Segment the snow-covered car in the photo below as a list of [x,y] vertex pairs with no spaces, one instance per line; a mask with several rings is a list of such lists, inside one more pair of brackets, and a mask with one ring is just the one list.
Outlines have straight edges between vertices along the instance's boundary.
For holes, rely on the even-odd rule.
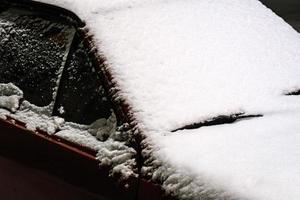
[[84,0],[53,0],[15,1],[1,0],[0,9],[0,190],[6,199],[205,199],[232,199],[295,200],[300,199],[300,100],[300,34],[295,30],[299,25],[297,18],[299,14],[296,1],[289,1],[291,6],[281,7],[280,1],[263,1],[293,25],[295,29],[258,0]]

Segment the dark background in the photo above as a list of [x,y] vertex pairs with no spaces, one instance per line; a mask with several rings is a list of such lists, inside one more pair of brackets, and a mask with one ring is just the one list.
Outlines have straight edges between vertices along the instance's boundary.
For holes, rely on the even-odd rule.
[[276,13],[283,18],[297,30],[300,32],[300,0],[259,0],[263,3],[268,7],[274,11]]

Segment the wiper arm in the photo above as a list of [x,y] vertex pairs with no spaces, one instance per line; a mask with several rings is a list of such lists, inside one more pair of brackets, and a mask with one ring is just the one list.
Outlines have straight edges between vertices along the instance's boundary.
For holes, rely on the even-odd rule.
[[297,89],[297,90],[286,93],[285,95],[289,96],[296,95],[300,95],[300,89]]
[[222,115],[215,117],[211,119],[206,120],[202,122],[190,124],[177,129],[171,131],[171,132],[175,132],[180,130],[191,129],[196,129],[205,126],[210,126],[217,125],[228,124],[233,123],[239,120],[246,119],[261,117],[264,115],[258,114],[246,115],[243,113],[237,113],[239,114],[226,115]]

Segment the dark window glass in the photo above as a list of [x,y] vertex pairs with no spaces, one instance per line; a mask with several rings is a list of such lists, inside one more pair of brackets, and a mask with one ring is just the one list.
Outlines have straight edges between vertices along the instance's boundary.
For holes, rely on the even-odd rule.
[[73,27],[62,24],[55,21],[40,17],[41,14],[13,9],[0,12],[0,83],[7,83],[11,82],[23,90],[25,99],[38,106],[46,106],[54,99],[53,94],[57,85],[59,74],[62,69],[67,52],[75,31]]
[[0,9],[0,83],[7,83],[11,82],[23,90],[25,99],[38,106],[45,106],[54,101],[53,115],[61,116],[67,121],[85,124],[90,124],[100,118],[107,118],[111,115],[112,109],[111,103],[107,98],[97,73],[93,67],[92,63],[87,50],[84,46],[78,35],[75,34],[75,27],[64,24],[63,22],[40,13],[16,9]]
[[54,111],[54,114],[61,116],[67,120],[65,121],[70,121],[83,124],[89,124],[100,118],[108,118],[111,113],[111,104],[106,97],[106,95],[97,74],[92,66],[92,62],[88,54],[86,49],[80,40],[77,38],[73,44],[70,56],[66,65],[63,73],[59,90]]

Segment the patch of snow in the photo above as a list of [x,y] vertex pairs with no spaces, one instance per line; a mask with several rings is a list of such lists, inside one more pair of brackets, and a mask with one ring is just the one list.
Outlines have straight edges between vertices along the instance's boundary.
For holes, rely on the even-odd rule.
[[9,109],[10,110],[13,112],[15,112],[19,106],[19,102],[21,98],[22,97],[15,95],[11,95],[13,96],[1,96],[0,99],[0,107]]
[[[0,109],[0,119],[6,119],[8,115],[12,118],[25,123],[25,127],[29,130],[34,131],[41,130],[51,135],[55,134],[57,136],[77,144],[97,151],[97,158],[101,166],[110,167],[110,176],[118,176],[121,180],[129,177],[130,176],[136,176],[136,163],[135,159],[136,153],[134,149],[128,146],[127,144],[131,137],[130,132],[124,132],[122,127],[117,127],[117,122],[115,114],[112,112],[111,116],[107,119],[103,118],[97,120],[90,125],[82,125],[70,122],[67,122],[62,118],[55,116],[51,116],[51,112],[53,107],[53,103],[47,106],[43,107],[36,106],[25,100],[21,104],[19,108],[19,101],[15,102],[15,98],[18,100],[23,97],[23,92],[13,84],[9,83],[10,84],[0,84],[0,106],[9,109],[10,111],[4,109]],[[18,105],[13,108],[14,103]]]
[[14,113],[6,114],[9,116],[15,119],[25,123],[26,128],[32,131],[36,131],[38,129],[44,131],[49,134],[53,134],[58,131],[64,122],[64,119],[55,116],[51,116],[52,109],[53,105],[53,103],[49,104],[48,106],[42,107],[36,106],[25,100],[21,102],[21,104],[18,110],[17,109]]
[[60,128],[62,129],[55,134],[55,135],[63,138],[69,141],[73,142],[82,146],[87,147],[91,149],[98,150],[99,142],[99,140],[93,136],[87,131],[88,127],[84,126],[79,126],[76,124],[68,122],[67,122]]
[[11,83],[3,84],[5,83],[0,83],[0,96],[7,96],[16,95],[22,97],[23,97],[23,92],[18,87]]
[[38,114],[50,116],[51,115],[54,103],[55,102],[52,102],[48,105],[43,107],[37,106],[33,104],[32,104],[26,100],[24,100],[20,106],[20,110],[30,110]]
[[30,130],[34,131],[38,129],[43,131],[51,135],[52,134],[56,133],[64,122],[65,121],[61,118],[57,117],[49,117],[48,115],[40,114],[37,113],[30,110],[24,109],[26,110],[19,110],[14,113],[11,113],[9,116],[15,119],[25,123],[27,128]]
[[62,106],[60,106],[58,110],[58,111],[60,114],[64,114],[65,112],[64,107]]
[[136,155],[136,151],[132,148],[130,148],[123,143],[125,142],[120,142],[112,140],[113,139],[108,139],[107,141],[103,143],[102,147],[99,150],[97,154],[97,158],[100,162],[100,165],[105,166],[110,166],[111,168],[111,175],[114,176],[120,176],[121,174],[121,179],[126,179],[130,176],[135,176],[136,161],[135,159]]
[[10,112],[8,110],[2,109],[0,107],[0,119],[6,120],[7,118],[7,116]]
[[108,119],[102,118],[97,120],[91,124],[89,128],[89,132],[93,135],[98,139],[102,141],[106,140],[107,138],[115,132],[117,127],[116,128],[117,122],[116,117],[113,111],[111,115]]
[[101,167],[110,167],[110,176],[117,176],[122,179],[126,179],[130,176],[136,176],[136,160],[135,162],[136,151],[132,148],[127,145],[128,138],[124,138],[120,140],[120,138],[114,136],[121,134],[116,128],[114,132],[118,132],[120,133],[111,134],[104,140],[99,141],[92,133],[99,131],[103,126],[106,130],[105,125],[101,126],[94,126],[80,125],[68,122],[63,126],[61,131],[57,132],[56,135],[67,140],[89,148],[93,149],[97,151],[97,158]]
[[13,112],[15,112],[19,107],[20,101],[23,97],[23,92],[16,86],[11,83],[7,83],[9,84],[0,84],[0,106],[1,108],[5,108]]

